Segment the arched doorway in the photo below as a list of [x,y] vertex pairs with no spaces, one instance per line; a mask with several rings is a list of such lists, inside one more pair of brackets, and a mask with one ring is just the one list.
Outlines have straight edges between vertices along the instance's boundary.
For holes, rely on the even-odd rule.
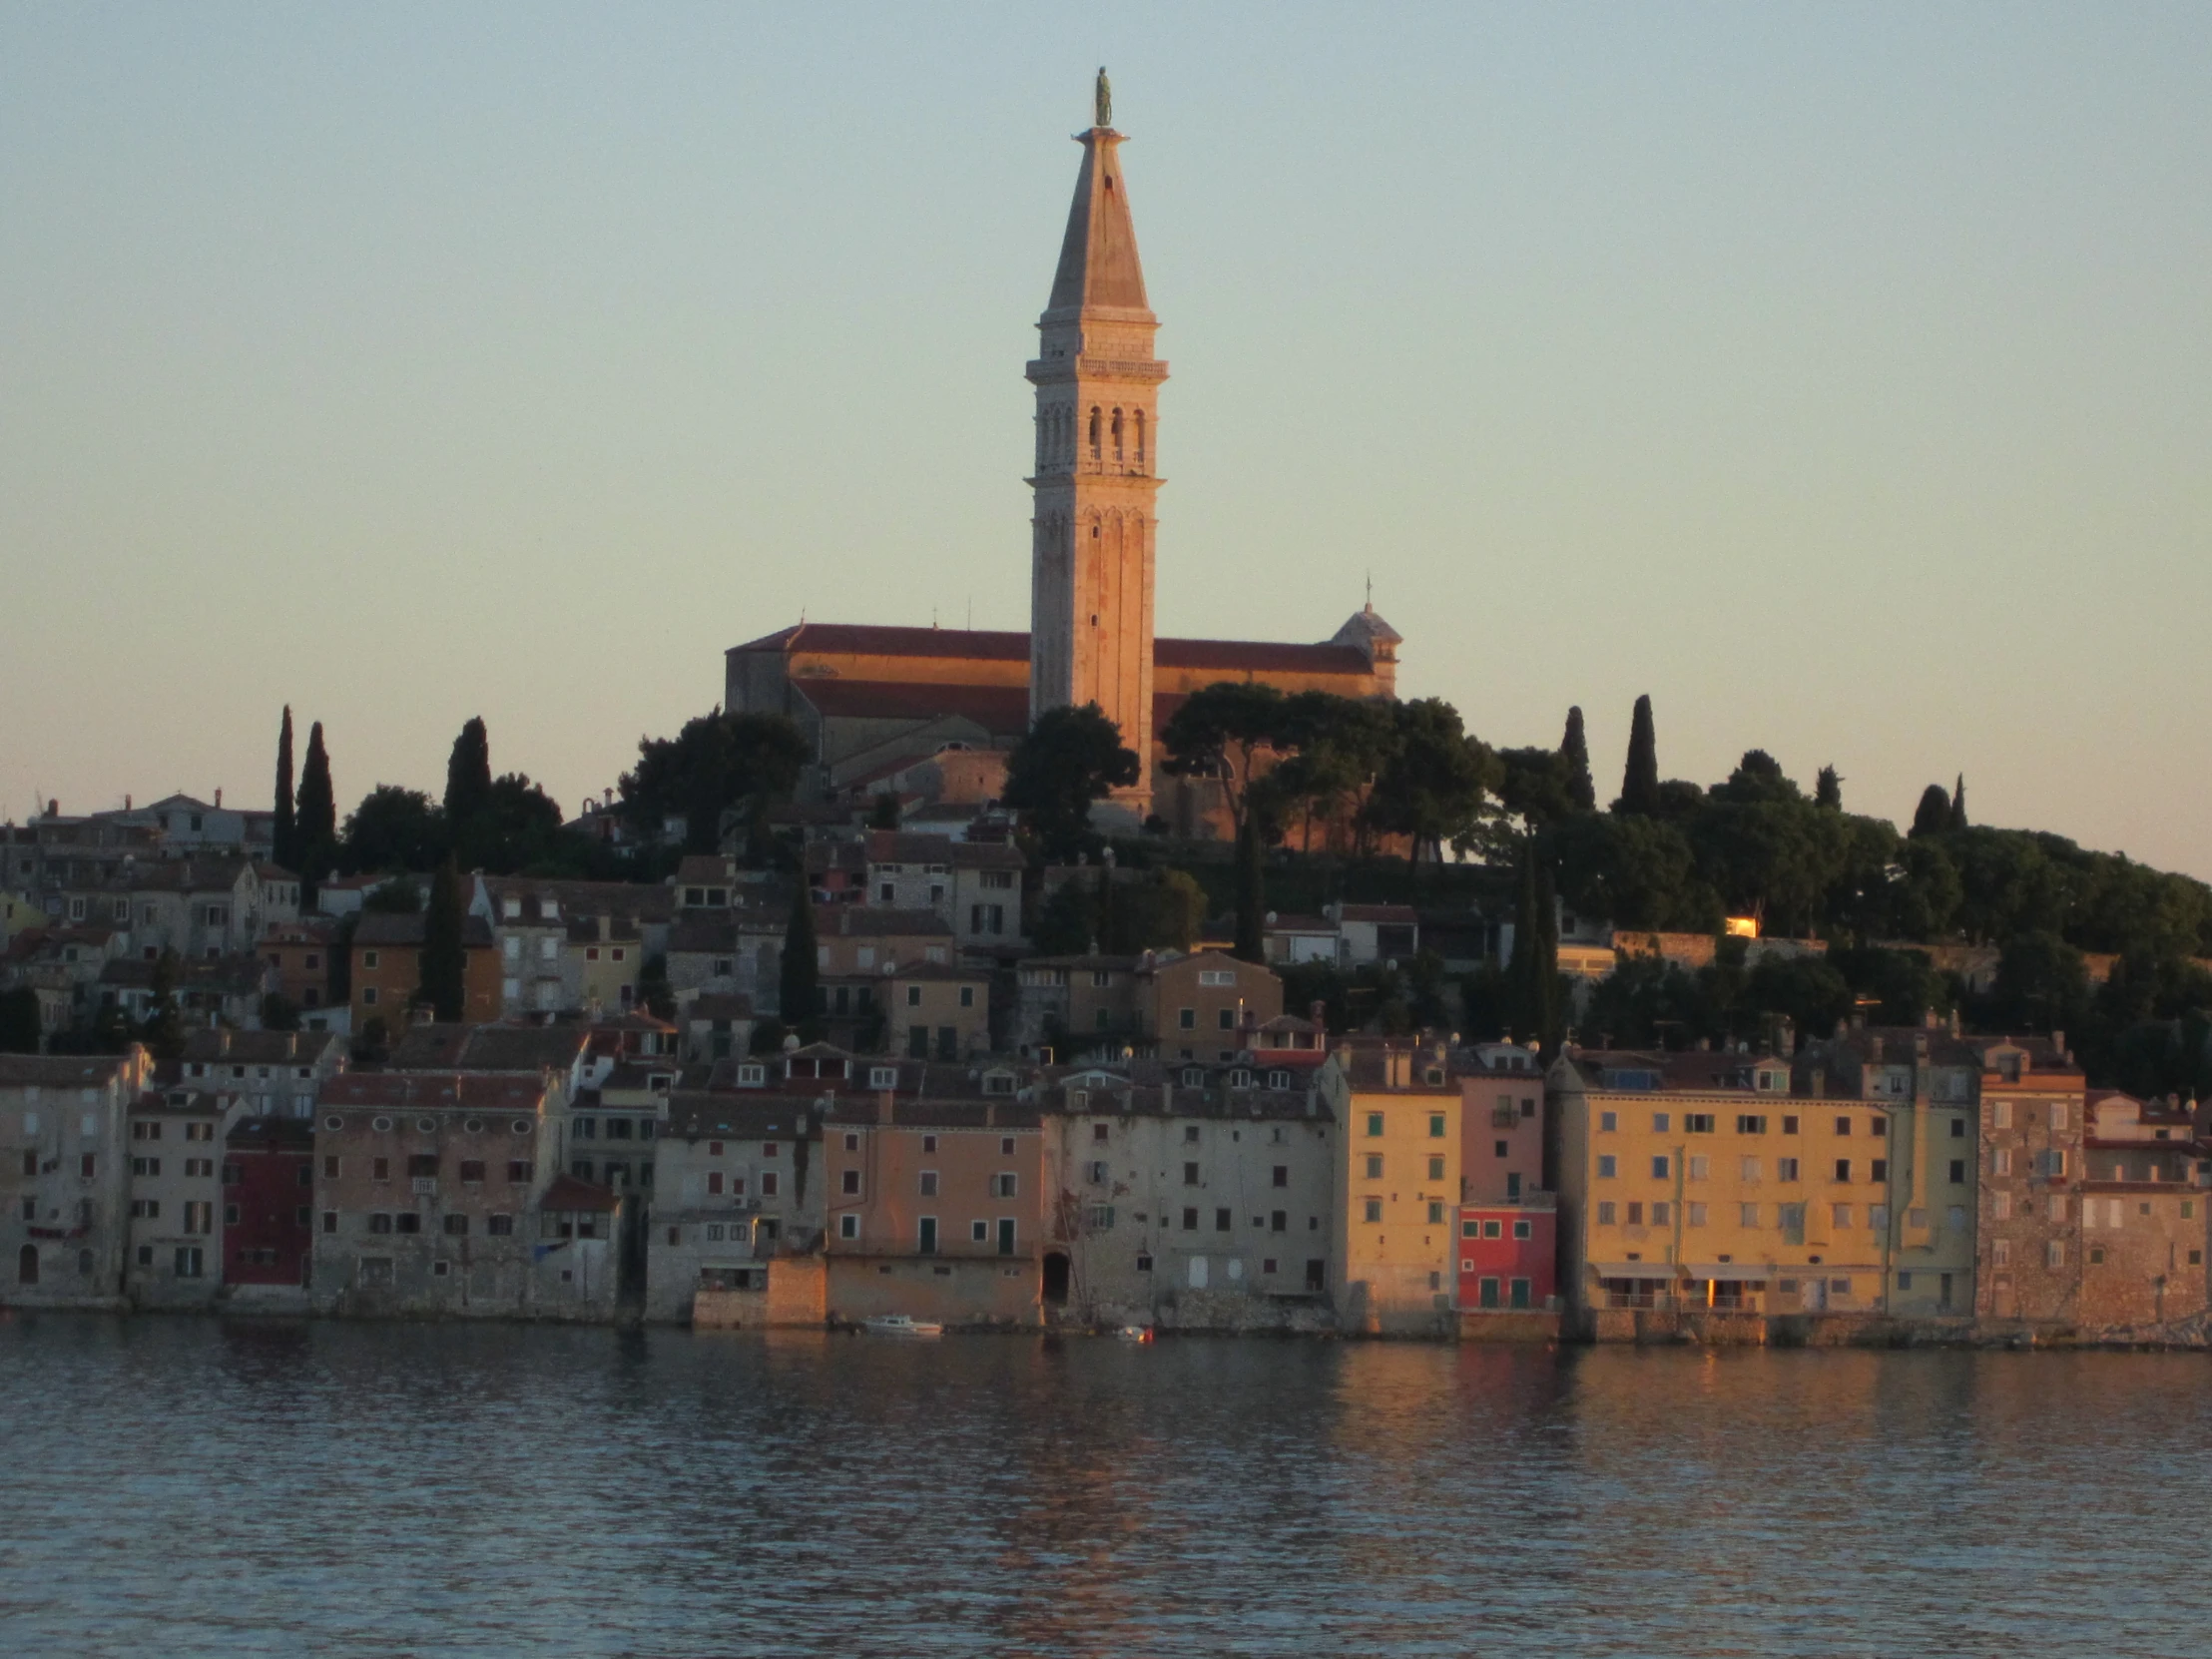
[[1050,1252],[1044,1256],[1042,1266],[1042,1297],[1047,1304],[1057,1306],[1064,1305],[1068,1299],[1070,1280],[1070,1262],[1066,1253]]
[[36,1286],[39,1282],[39,1248],[33,1244],[25,1244],[19,1252],[18,1267],[18,1281],[21,1286]]

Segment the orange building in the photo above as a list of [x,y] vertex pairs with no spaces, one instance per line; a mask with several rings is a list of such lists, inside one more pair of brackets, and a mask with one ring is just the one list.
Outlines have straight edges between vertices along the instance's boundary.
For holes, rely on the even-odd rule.
[[[424,936],[424,917],[420,914],[362,913],[350,945],[352,1030],[360,1033],[370,1019],[381,1019],[387,1032],[395,1033],[406,1023],[409,1006],[421,984],[420,959]],[[501,1006],[501,967],[489,925],[480,915],[463,916],[464,986],[463,1024],[487,1023],[498,1019]]]

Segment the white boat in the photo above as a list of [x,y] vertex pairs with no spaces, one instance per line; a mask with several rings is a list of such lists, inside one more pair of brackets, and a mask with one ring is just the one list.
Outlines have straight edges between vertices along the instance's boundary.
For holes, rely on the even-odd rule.
[[943,1333],[943,1325],[937,1322],[918,1322],[906,1315],[896,1314],[866,1318],[862,1328],[871,1334],[898,1337],[931,1338],[940,1337]]
[[1117,1333],[1119,1340],[1139,1344],[1152,1344],[1155,1340],[1155,1331],[1153,1327],[1136,1324],[1122,1326]]

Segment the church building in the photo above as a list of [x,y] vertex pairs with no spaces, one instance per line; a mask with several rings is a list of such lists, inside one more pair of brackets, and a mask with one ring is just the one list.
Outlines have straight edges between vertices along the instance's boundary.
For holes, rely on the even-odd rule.
[[1319,645],[1154,636],[1162,386],[1169,369],[1154,353],[1158,319],[1149,307],[1105,76],[1101,71],[1093,127],[1075,137],[1083,152],[1062,248],[1027,377],[1035,389],[1030,631],[1016,632],[802,622],[726,652],[726,709],[790,715],[810,740],[817,766],[805,792],[817,801],[863,800],[882,789],[927,778],[924,798],[980,801],[996,792],[1005,756],[1036,717],[1056,707],[1097,703],[1144,765],[1139,785],[1118,799],[1138,819],[1157,812],[1177,832],[1205,834],[1215,827],[1209,791],[1160,774],[1157,736],[1185,696],[1218,681],[1249,681],[1358,698],[1394,697],[1398,634],[1367,607]]

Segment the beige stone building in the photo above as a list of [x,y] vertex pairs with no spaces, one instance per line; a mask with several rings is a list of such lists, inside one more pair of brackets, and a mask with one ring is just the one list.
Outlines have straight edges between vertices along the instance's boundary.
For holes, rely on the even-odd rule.
[[1334,1235],[1329,1256],[1332,1300],[1341,1329],[1353,1334],[1443,1337],[1455,1329],[1453,1230],[1461,1177],[1463,1095],[1450,1075],[1445,1047],[1400,1040],[1370,1040],[1342,1046],[1315,1074],[1320,1095],[1341,1127],[1333,1142]]
[[134,1044],[120,1057],[0,1055],[0,1301],[10,1306],[113,1306],[123,1294],[129,1227],[128,1111],[153,1081],[153,1063],[146,1049]]

